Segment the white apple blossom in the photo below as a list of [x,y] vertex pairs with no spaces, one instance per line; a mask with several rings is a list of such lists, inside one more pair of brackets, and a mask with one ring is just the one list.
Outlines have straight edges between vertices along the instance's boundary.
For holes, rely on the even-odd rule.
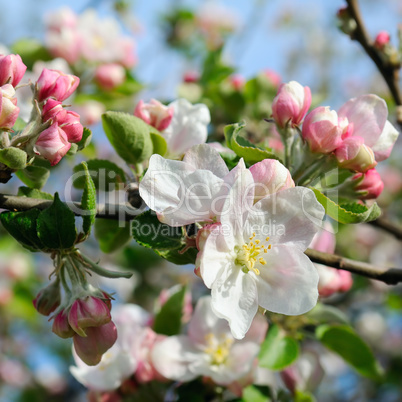
[[173,108],[173,117],[168,127],[163,131],[163,135],[167,141],[169,158],[179,158],[194,145],[202,144],[206,142],[208,134],[207,127],[211,119],[209,110],[207,106],[203,104],[197,104],[193,105],[185,99],[178,99],[169,104],[167,108]]
[[207,237],[197,242],[201,254],[198,259],[200,266],[200,274],[206,286],[211,289],[213,311],[221,318],[228,320],[233,336],[238,339],[242,339],[248,331],[259,306],[273,312],[289,315],[298,315],[307,312],[316,304],[318,296],[318,274],[312,262],[304,255],[304,251],[309,245],[324,215],[324,209],[318,202],[313,192],[309,189],[301,187],[289,188],[267,196],[253,205],[254,197],[253,177],[250,171],[244,169],[239,174],[224,204],[219,223],[206,227]]
[[171,336],[160,342],[155,346],[152,352],[152,360],[155,367],[164,377],[179,381],[190,381],[199,376],[210,377],[216,384],[227,385],[245,376],[252,368],[253,363],[260,349],[260,345],[265,337],[268,325],[266,319],[260,314],[255,317],[250,330],[244,339],[240,341],[233,338],[227,322],[217,317],[211,309],[211,296],[203,296],[197,303],[194,314],[189,323],[188,335]]

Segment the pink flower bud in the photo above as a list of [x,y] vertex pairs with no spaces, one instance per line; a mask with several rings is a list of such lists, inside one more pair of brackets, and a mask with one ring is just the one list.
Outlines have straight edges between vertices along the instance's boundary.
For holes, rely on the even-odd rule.
[[60,305],[61,299],[59,284],[58,282],[54,282],[42,290],[41,290],[33,301],[33,304],[36,310],[41,314],[47,316],[51,313]]
[[183,81],[187,83],[193,83],[198,82],[200,78],[200,74],[196,71],[186,71],[183,77]]
[[64,310],[63,310],[55,316],[52,328],[52,332],[56,334],[58,336],[64,339],[66,339],[74,336],[75,332],[74,331],[71,327],[68,321],[68,311]]
[[154,99],[151,99],[150,103],[144,103],[141,99],[138,103],[134,111],[134,115],[140,118],[148,124],[156,128],[157,130],[162,131],[166,129],[170,124],[172,120],[174,112],[174,108],[171,106],[166,106]]
[[343,129],[338,125],[338,117],[337,112],[329,109],[331,108],[322,106],[316,108],[309,113],[307,115],[303,123],[302,132],[302,136],[309,145],[312,152],[317,153],[329,153],[333,151],[341,145]]
[[390,37],[389,33],[385,31],[382,31],[378,33],[375,39],[374,45],[379,49],[383,49],[385,45],[387,45],[390,41]]
[[80,117],[78,113],[71,111],[67,111],[64,120],[59,120],[59,126],[65,133],[67,137],[69,142],[73,143],[77,143],[82,139],[83,131],[83,127],[80,121]]
[[35,144],[35,152],[42,157],[50,161],[52,166],[56,165],[66,154],[71,147],[71,143],[69,143],[65,132],[59,127],[57,122],[54,123],[47,129],[42,132],[39,137]]
[[14,87],[10,84],[5,84],[0,89],[0,129],[11,129],[14,125],[18,117],[19,109],[16,105],[17,105],[17,99],[13,96],[15,96],[15,92]]
[[98,298],[92,296],[88,296],[84,299],[79,299],[75,300],[70,309],[68,316],[68,320],[70,325],[76,333],[82,337],[85,337],[88,327],[99,327],[111,321],[110,311],[105,302]]
[[249,169],[253,177],[255,185],[254,202],[256,202],[270,194],[295,186],[294,182],[288,169],[277,160],[270,159],[266,159],[253,165]]
[[94,366],[100,362],[103,354],[114,345],[117,339],[117,332],[115,324],[111,321],[100,326],[86,328],[86,336],[82,337],[77,334],[75,334],[73,338],[74,348],[77,354],[83,362],[90,366]]
[[11,84],[14,88],[20,82],[27,68],[18,54],[12,54],[5,56],[0,54],[0,86],[7,84]]
[[42,101],[50,97],[52,97],[61,102],[68,98],[76,89],[78,86],[80,81],[78,77],[69,74],[65,74],[59,70],[55,70],[43,69],[43,70],[37,81],[38,93],[38,100]]
[[338,165],[343,168],[363,173],[375,167],[377,163],[373,152],[371,148],[365,145],[363,138],[357,136],[353,136],[345,139],[339,148],[335,149],[335,155],[338,161]]
[[[384,187],[384,183],[382,182],[380,174],[374,169],[370,169],[365,173],[358,173],[351,179],[357,181],[357,185],[354,188],[358,194],[358,198],[363,199],[361,200],[373,199],[377,198],[382,192]],[[361,180],[362,176],[364,178]]]
[[119,64],[115,63],[111,63],[109,64],[105,64],[101,65],[96,69],[95,74],[95,78],[100,87],[106,90],[112,90],[123,83],[125,81],[126,75],[124,67]]
[[263,74],[268,80],[272,85],[272,86],[277,87],[280,85],[282,80],[280,75],[276,72],[272,70],[268,69],[264,69]]
[[60,122],[60,120],[64,120],[67,112],[63,107],[62,102],[60,102],[51,98],[49,98],[44,105],[42,111],[42,121],[45,122],[51,119],[55,122]]
[[276,123],[279,127],[284,128],[289,124],[295,126],[299,125],[310,107],[311,103],[311,92],[309,87],[302,87],[297,81],[293,81],[280,85],[278,92],[273,101],[272,106],[272,115]]
[[244,87],[245,81],[244,77],[239,74],[234,74],[228,78],[234,90],[239,91]]
[[95,101],[91,100],[79,105],[74,105],[74,109],[80,116],[80,120],[83,126],[89,126],[100,122],[102,114],[106,111],[105,107],[102,103]]

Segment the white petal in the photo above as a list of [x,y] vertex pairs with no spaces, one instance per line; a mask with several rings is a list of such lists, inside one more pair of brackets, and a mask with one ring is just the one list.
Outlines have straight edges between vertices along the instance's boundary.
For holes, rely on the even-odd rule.
[[249,232],[256,232],[258,238],[263,242],[268,235],[270,238],[269,242],[273,245],[283,243],[288,243],[299,248],[303,251],[308,247],[317,231],[322,225],[322,221],[325,212],[323,207],[317,200],[314,194],[310,189],[303,187],[295,187],[270,195],[254,204],[254,211],[249,214],[248,218]]
[[387,120],[385,124],[384,128],[378,140],[375,145],[371,147],[375,155],[376,162],[379,162],[388,158],[397,139],[399,135],[399,133],[393,125]]
[[200,144],[193,147],[187,151],[182,161],[193,167],[195,170],[198,169],[208,170],[215,174],[217,177],[224,178],[229,172],[229,171],[224,161],[218,152],[207,144]]
[[299,250],[291,247],[278,245],[273,247],[264,257],[267,263],[260,270],[260,274],[257,279],[258,299],[259,305],[268,310],[277,313],[289,315],[298,315],[303,314],[310,310],[316,305],[318,297],[318,292],[317,288],[319,279],[317,271],[313,264],[305,254]]
[[212,298],[212,309],[219,317],[228,320],[232,335],[237,339],[243,339],[250,326],[258,308],[257,297],[257,290],[255,282],[251,275],[246,274],[234,265],[233,267],[228,267],[222,272],[213,285],[211,294]]
[[191,371],[190,367],[199,357],[199,353],[188,336],[180,335],[178,336],[172,336],[165,339],[160,342],[156,343],[152,350],[151,355],[152,363],[157,371],[165,377],[177,381],[190,381],[199,375]]

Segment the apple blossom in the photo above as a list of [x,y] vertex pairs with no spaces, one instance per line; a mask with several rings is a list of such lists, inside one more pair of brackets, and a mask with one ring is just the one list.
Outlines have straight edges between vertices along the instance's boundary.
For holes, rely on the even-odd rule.
[[241,91],[244,86],[246,81],[244,77],[242,75],[238,74],[234,74],[229,77],[229,80],[232,86],[235,91]]
[[336,111],[330,110],[329,107],[322,107],[322,106],[314,109],[308,114],[304,120],[302,130],[302,138],[308,143],[310,148],[313,153],[330,153],[340,146],[342,142],[343,129],[339,123]]
[[52,327],[52,332],[56,334],[58,336],[64,339],[69,338],[74,336],[75,334],[74,330],[71,327],[68,321],[68,310],[64,309],[63,309],[55,315]]
[[204,376],[212,379],[216,384],[227,385],[243,377],[252,369],[253,363],[260,349],[260,345],[264,339],[268,325],[264,317],[259,314],[253,320],[250,330],[242,341],[234,339],[227,322],[217,317],[211,305],[211,296],[204,296],[198,300],[194,314],[188,325],[188,335],[171,336],[157,343],[154,347],[152,353],[152,361],[157,371],[165,377],[177,381],[190,381],[199,376]]
[[4,55],[0,55],[0,87],[6,84],[10,84],[14,87],[18,85],[22,78],[27,68],[18,54]]
[[272,86],[277,87],[280,85],[282,80],[280,75],[276,72],[274,70],[266,69],[262,71],[262,75],[269,81]]
[[71,144],[68,140],[66,133],[59,127],[57,122],[54,123],[40,134],[35,144],[34,149],[35,153],[48,160],[49,160],[52,166],[56,165],[66,154],[71,147]]
[[388,113],[387,106],[384,100],[375,95],[370,94],[351,99],[347,102],[339,109],[338,114],[339,118],[343,119],[343,124],[348,126],[346,132],[343,136],[343,143],[335,150],[335,154],[340,166],[363,173],[368,170],[374,167],[376,163],[388,158],[399,133],[387,119]]
[[38,100],[41,101],[45,100],[50,97],[52,97],[61,102],[68,98],[71,94],[75,91],[79,84],[79,78],[73,75],[69,74],[65,74],[58,70],[50,70],[45,68],[42,72],[37,81],[38,95]]
[[58,281],[55,281],[45,288],[41,290],[33,301],[33,305],[38,312],[46,316],[53,312],[60,304],[61,300],[60,285]]
[[311,103],[311,92],[309,87],[304,87],[295,81],[291,81],[280,86],[277,94],[272,103],[272,115],[276,123],[280,128],[284,128],[289,124],[292,126],[298,126],[310,107]]
[[166,106],[153,98],[149,103],[144,103],[141,99],[138,103],[134,111],[134,115],[144,121],[148,124],[156,128],[157,130],[162,131],[166,129],[170,124],[172,120],[174,113],[174,108],[171,106]]
[[167,142],[169,156],[173,158],[179,158],[189,149],[193,146],[198,144],[202,144],[206,142],[208,134],[207,127],[211,119],[209,110],[205,104],[197,104],[193,105],[185,99],[179,99],[169,104],[168,107],[173,109],[173,116],[171,122],[168,127],[164,130],[163,135]]
[[370,199],[375,199],[380,195],[384,188],[384,184],[379,173],[375,169],[371,169],[364,173],[358,173],[352,177],[352,180],[356,182],[356,186],[354,188],[358,195],[358,198],[363,200]]
[[11,129],[14,125],[18,117],[19,112],[19,108],[17,106],[17,100],[15,97],[15,90],[11,84],[4,84],[0,89],[0,129]]
[[115,63],[110,63],[108,64],[103,64],[97,67],[95,71],[95,79],[98,84],[102,88],[106,90],[112,90],[123,83],[125,81],[126,75],[125,69],[122,65]]
[[208,229],[206,240],[200,243],[201,258],[199,258],[200,274],[206,286],[211,289],[213,311],[221,318],[228,320],[233,336],[238,339],[243,338],[247,332],[259,306],[273,312],[289,315],[298,315],[309,311],[316,304],[318,296],[318,275],[313,264],[303,253],[310,243],[324,215],[324,209],[318,202],[310,189],[300,187],[290,188],[267,196],[253,205],[254,199],[253,177],[250,171],[242,170],[239,174],[225,201],[219,223]]

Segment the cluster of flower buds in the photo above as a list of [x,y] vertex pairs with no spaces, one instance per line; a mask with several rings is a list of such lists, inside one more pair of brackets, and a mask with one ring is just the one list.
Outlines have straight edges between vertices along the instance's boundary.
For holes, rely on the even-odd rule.
[[18,117],[19,111],[17,104],[17,100],[15,96],[15,88],[21,80],[27,68],[22,61],[20,56],[12,54],[10,55],[0,55],[0,130],[7,131],[11,130],[15,123]]
[[67,110],[63,107],[62,102],[70,96],[75,91],[79,84],[79,78],[69,74],[65,74],[57,70],[44,69],[41,74],[36,83],[36,98],[42,108],[42,123],[48,123],[49,126],[41,132],[35,143],[34,150],[36,154],[50,161],[52,165],[56,165],[69,150],[72,143],[76,143],[81,140],[83,132],[83,127],[80,122],[80,116],[73,111]]
[[[296,170],[302,171],[317,161],[336,161],[339,167],[355,172],[364,173],[372,171],[377,163],[389,157],[399,133],[388,120],[388,109],[384,100],[373,94],[364,95],[348,100],[338,111],[322,106],[317,107],[305,116],[311,102],[311,96],[308,87],[303,88],[298,82],[292,82],[281,85],[272,105],[272,115],[279,131],[285,133],[295,134],[291,131],[295,126],[299,131],[304,142],[308,147],[308,151],[304,155],[305,159]],[[378,174],[369,173],[361,186],[355,189],[361,199],[373,198],[381,193],[382,187]],[[378,179],[375,186],[373,186],[373,179]],[[356,186],[357,175],[354,179],[354,186]]]
[[390,40],[391,39],[390,34],[386,31],[380,31],[375,38],[374,46],[378,51],[380,56],[385,64],[392,66],[396,68],[400,68],[401,64],[401,59],[398,51],[392,44]]

